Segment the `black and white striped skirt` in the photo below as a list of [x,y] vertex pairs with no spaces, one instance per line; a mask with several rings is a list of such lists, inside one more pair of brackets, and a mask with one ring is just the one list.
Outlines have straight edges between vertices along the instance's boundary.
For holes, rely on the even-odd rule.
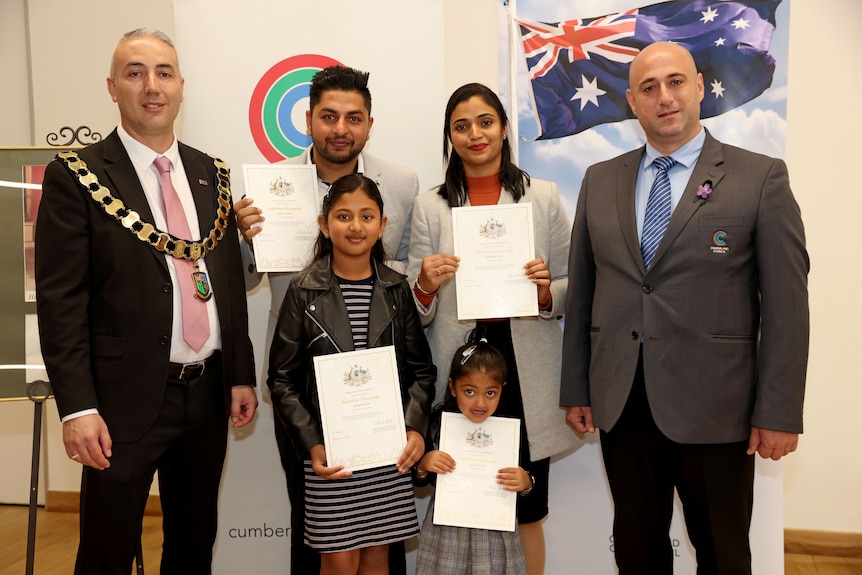
[[314,473],[309,459],[304,462],[305,486],[305,543],[319,552],[337,552],[392,543],[418,535],[419,528],[410,474],[400,474],[394,464],[385,467],[356,471],[348,478],[333,480],[324,479]]

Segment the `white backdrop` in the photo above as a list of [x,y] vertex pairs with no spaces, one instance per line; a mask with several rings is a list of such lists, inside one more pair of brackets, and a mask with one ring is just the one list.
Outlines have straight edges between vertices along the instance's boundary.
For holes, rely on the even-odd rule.
[[[470,70],[480,70],[482,78],[497,67],[496,47],[483,45],[448,56],[444,28],[444,3],[434,0],[363,2],[361,9],[350,0],[321,0],[308,4],[248,0],[240,6],[227,0],[175,0],[175,34],[186,84],[181,139],[218,155],[232,165],[234,197],[242,196],[241,164],[266,162],[254,144],[248,124],[249,99],[259,79],[274,63],[299,54],[320,54],[357,68],[370,71],[375,123],[368,149],[378,156],[415,168],[425,189],[441,181],[441,122],[448,91],[444,90],[444,75],[457,75],[470,82]],[[214,564],[217,575],[251,569],[255,573],[286,572],[289,558],[289,507],[272,432],[272,412],[266,396],[262,367],[267,345],[265,338],[269,293],[266,285],[249,295],[251,332],[259,368],[261,408],[252,427],[233,434],[220,502],[220,527]],[[615,574],[611,539],[612,511],[596,437],[589,437],[576,451],[554,461],[551,470],[551,512],[545,526],[548,553],[547,574],[579,572],[590,575]],[[755,573],[783,573],[782,485],[780,464],[757,462],[755,515],[751,531]],[[671,531],[678,559],[676,573],[694,573],[694,560],[682,525],[678,519]],[[471,26],[496,28],[495,19],[471,22]],[[422,518],[428,498],[418,499],[419,513]],[[532,168],[535,177],[555,179]],[[446,66],[463,67],[466,73],[453,72]],[[408,565],[414,564],[413,551],[408,554]]]
[[[414,168],[424,189],[441,181],[440,125],[445,105],[443,73],[443,4],[435,0],[387,1],[357,3],[345,0],[318,0],[309,3],[250,0],[238,3],[227,0],[174,0],[175,40],[186,80],[181,139],[191,145],[220,156],[232,166],[232,189],[235,199],[243,196],[242,163],[268,163],[253,141],[248,122],[249,103],[257,82],[272,66],[289,57],[301,54],[318,54],[371,73],[372,115],[375,119],[371,140],[365,148],[377,156]],[[213,566],[217,575],[241,572],[286,573],[289,559],[289,502],[273,436],[272,413],[262,371],[268,343],[264,342],[270,297],[266,285],[249,296],[250,328],[260,375],[258,391],[261,402],[257,418],[250,428],[233,434],[221,492],[219,536]],[[295,115],[304,133],[304,113]],[[307,108],[307,103],[295,106],[298,113]]]

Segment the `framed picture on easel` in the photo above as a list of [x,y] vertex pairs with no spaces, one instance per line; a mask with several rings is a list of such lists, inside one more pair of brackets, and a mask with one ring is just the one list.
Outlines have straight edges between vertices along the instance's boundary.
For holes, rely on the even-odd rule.
[[[0,329],[0,365],[41,363],[36,320],[34,266],[35,255],[34,242],[38,206],[41,199],[41,185],[45,169],[57,153],[79,147],[0,147],[0,314],[4,319]],[[0,400],[27,399],[26,383],[39,375],[17,370],[0,370]]]

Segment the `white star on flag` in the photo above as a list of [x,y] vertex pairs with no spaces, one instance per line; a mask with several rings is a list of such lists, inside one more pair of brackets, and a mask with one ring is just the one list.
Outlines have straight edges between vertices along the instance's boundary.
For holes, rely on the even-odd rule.
[[750,25],[749,21],[742,18],[739,18],[739,19],[732,22],[732,26],[736,29],[743,29],[743,30],[750,26]]
[[719,39],[714,42],[714,43],[716,47],[725,45],[725,38],[720,37]]
[[712,94],[715,94],[716,99],[723,97],[723,93],[726,89],[722,87],[722,82],[715,80],[711,83],[712,89]]
[[577,92],[571,99],[572,101],[576,100],[580,100],[580,110],[583,110],[587,102],[589,102],[598,107],[597,97],[608,93],[605,91],[597,88],[597,76],[592,81],[588,81],[584,75],[581,75],[582,81],[582,88],[577,88]]
[[711,7],[706,11],[701,12],[704,17],[699,20],[705,23],[713,22],[715,18],[719,13]]

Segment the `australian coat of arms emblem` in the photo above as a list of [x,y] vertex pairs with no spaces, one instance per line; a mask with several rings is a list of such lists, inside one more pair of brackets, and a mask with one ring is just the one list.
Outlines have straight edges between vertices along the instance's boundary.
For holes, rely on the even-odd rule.
[[500,221],[495,218],[491,218],[479,227],[479,235],[484,238],[489,239],[495,239],[501,237],[507,233],[507,229],[505,223]]
[[480,427],[467,434],[466,439],[467,444],[475,448],[484,448],[493,445],[493,437]]
[[349,371],[344,374],[343,379],[344,384],[353,387],[361,387],[371,381],[371,374],[368,369],[355,364]]
[[269,188],[271,193],[280,197],[285,197],[295,193],[295,188],[292,182],[282,176],[278,176],[272,183],[271,181]]

